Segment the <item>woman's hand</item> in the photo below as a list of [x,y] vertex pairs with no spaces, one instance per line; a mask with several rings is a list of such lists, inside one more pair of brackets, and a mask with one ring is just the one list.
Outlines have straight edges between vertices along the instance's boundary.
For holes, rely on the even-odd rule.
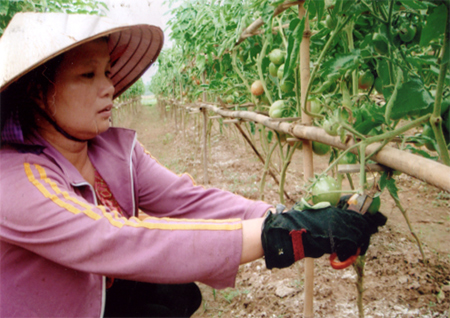
[[262,242],[267,268],[283,268],[291,265],[296,261],[306,257],[318,258],[325,254],[330,254],[336,252],[339,259],[343,261],[356,254],[359,247],[361,256],[365,254],[370,242],[370,236],[378,231],[378,227],[384,225],[387,218],[379,212],[372,215],[367,213],[363,216],[359,213],[330,206],[322,209],[309,209],[301,211],[292,209],[284,213],[269,214],[265,220],[262,233]]

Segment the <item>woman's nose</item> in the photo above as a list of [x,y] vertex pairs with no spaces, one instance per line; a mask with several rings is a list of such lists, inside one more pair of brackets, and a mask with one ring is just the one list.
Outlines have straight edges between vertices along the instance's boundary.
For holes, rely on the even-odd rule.
[[112,98],[114,96],[115,88],[111,79],[107,77],[106,76],[102,83],[102,89],[101,87],[102,96],[107,96]]

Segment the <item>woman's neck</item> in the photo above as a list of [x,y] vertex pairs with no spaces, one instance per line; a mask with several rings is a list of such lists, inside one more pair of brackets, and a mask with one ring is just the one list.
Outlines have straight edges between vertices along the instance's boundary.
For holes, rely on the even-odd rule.
[[94,168],[88,156],[88,141],[79,142],[68,139],[66,137],[52,129],[45,129],[40,131],[41,136],[46,140],[68,160],[80,173],[89,183],[93,184],[94,176]]

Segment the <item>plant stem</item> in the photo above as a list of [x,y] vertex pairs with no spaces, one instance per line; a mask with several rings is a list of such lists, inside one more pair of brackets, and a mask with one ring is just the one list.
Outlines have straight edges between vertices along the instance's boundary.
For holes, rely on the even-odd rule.
[[[305,100],[307,100],[310,91],[314,80],[319,68],[320,67],[325,56],[328,50],[336,37],[342,29],[350,20],[352,16],[348,15],[341,24],[339,20],[334,31],[333,29],[331,36],[330,37],[323,48],[314,68],[311,74],[308,84],[306,93]],[[313,117],[317,117],[318,116],[309,112],[305,109],[302,110],[309,116]]]
[[407,212],[402,206],[400,200],[394,196],[389,192],[396,205],[401,212],[404,217],[406,221],[411,234],[415,239],[419,248],[420,253],[421,253],[424,264],[427,264],[427,260],[423,250],[421,242],[419,238],[416,234],[410,222]]
[[[394,0],[390,0],[389,5],[389,9],[387,21],[387,31],[388,41],[389,43],[393,43],[392,35],[391,31],[392,17],[394,2]],[[392,63],[388,62],[389,71],[390,83],[391,85],[393,82],[393,78],[394,76]],[[393,49],[390,44],[389,46],[388,44],[388,53],[391,59],[393,60]]]
[[[237,53],[237,49],[235,48],[232,52],[232,65],[235,71],[241,79],[249,92],[251,91],[251,88],[247,80],[243,75],[241,71],[237,65],[236,57]],[[252,94],[252,98],[253,100],[253,96]]]
[[418,126],[423,123],[429,120],[431,114],[427,114],[413,121],[412,121],[405,125],[395,130],[384,133],[383,134],[367,138],[365,141],[368,145],[372,143],[391,139],[413,128]]
[[366,157],[365,152],[366,148],[368,144],[367,144],[366,141],[362,142],[361,141],[360,150],[360,181],[359,192],[360,194],[364,194],[364,187],[366,179],[365,168]]
[[284,194],[284,190],[285,180],[287,169],[291,161],[292,157],[292,156],[300,142],[298,141],[297,140],[291,150],[290,148],[289,150],[290,146],[288,146],[287,155],[286,161],[283,162],[283,166],[281,171],[280,180],[279,192],[280,196],[280,201],[283,205],[285,201],[283,194]]
[[264,89],[264,91],[269,101],[271,105],[273,101],[271,96],[267,88],[265,79],[262,70],[262,62],[263,58],[266,54],[266,51],[268,46],[268,42],[266,38],[265,37],[264,42],[261,51],[257,56],[257,67],[259,78],[261,82]]
[[438,146],[441,159],[445,165],[450,166],[450,157],[445,140],[443,133],[442,127],[441,106],[445,76],[447,72],[449,64],[448,60],[446,61],[442,61],[448,49],[449,37],[450,18],[447,14],[447,18],[445,31],[443,45],[439,56],[440,68],[437,86],[436,89],[436,94],[433,112],[430,119],[430,123],[434,133]]
[[278,145],[278,143],[274,143],[274,144],[269,151],[266,157],[263,173],[260,183],[260,200],[264,200],[264,196],[265,180],[267,174],[269,170],[269,166],[271,157],[273,152]]
[[357,275],[356,288],[357,286],[357,304],[360,318],[364,318],[363,296],[364,288],[364,274],[365,260],[365,256],[359,256],[353,266],[354,269]]
[[393,93],[392,94],[389,99],[388,103],[386,105],[385,115],[385,119],[387,124],[390,125],[390,118],[393,106],[398,94],[398,89],[401,83],[403,77],[402,74],[400,67],[398,69],[396,82]]

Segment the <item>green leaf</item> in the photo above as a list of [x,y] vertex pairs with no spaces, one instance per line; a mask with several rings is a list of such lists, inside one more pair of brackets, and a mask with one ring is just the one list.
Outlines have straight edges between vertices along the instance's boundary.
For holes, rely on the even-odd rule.
[[351,71],[357,68],[359,64],[358,60],[360,56],[360,50],[355,50],[351,52],[346,54],[337,54],[336,57],[324,63],[323,64],[324,75],[335,73],[338,73],[342,75],[346,73],[347,71]]
[[252,135],[255,135],[256,130],[255,127],[255,123],[253,122],[249,122],[250,126],[250,130]]
[[270,129],[267,133],[267,139],[268,143],[271,143],[273,136],[273,131],[271,130]]
[[389,177],[387,172],[385,170],[382,175],[379,182],[380,190],[381,193],[386,187],[394,199],[399,200],[398,193],[398,189],[396,186],[395,181],[396,180]]
[[420,46],[426,46],[433,40],[437,38],[443,34],[445,30],[445,27],[447,19],[447,8],[445,4],[443,4],[433,10],[427,17],[427,21],[422,31],[420,41]]
[[415,10],[425,10],[427,9],[427,5],[423,3],[416,0],[403,0],[399,1],[406,7],[404,8],[409,8]]
[[404,117],[408,115],[413,115],[417,112],[421,110],[425,109],[434,101],[432,97],[429,92],[425,89],[424,84],[420,78],[414,78],[409,81],[402,84],[398,91],[396,100],[394,102],[393,108],[391,114],[391,118],[395,120]]
[[196,63],[196,67],[201,71],[205,70],[204,69],[206,60],[204,55],[202,54],[198,54],[200,55],[197,55]]
[[438,156],[433,156],[431,155],[427,152],[423,150],[417,148],[410,145],[408,145],[404,148],[407,150],[411,152],[411,153],[418,154],[424,157],[425,158],[433,160],[437,160],[438,158]]
[[0,3],[0,16],[6,16],[8,12],[9,6],[9,0],[1,0]]

